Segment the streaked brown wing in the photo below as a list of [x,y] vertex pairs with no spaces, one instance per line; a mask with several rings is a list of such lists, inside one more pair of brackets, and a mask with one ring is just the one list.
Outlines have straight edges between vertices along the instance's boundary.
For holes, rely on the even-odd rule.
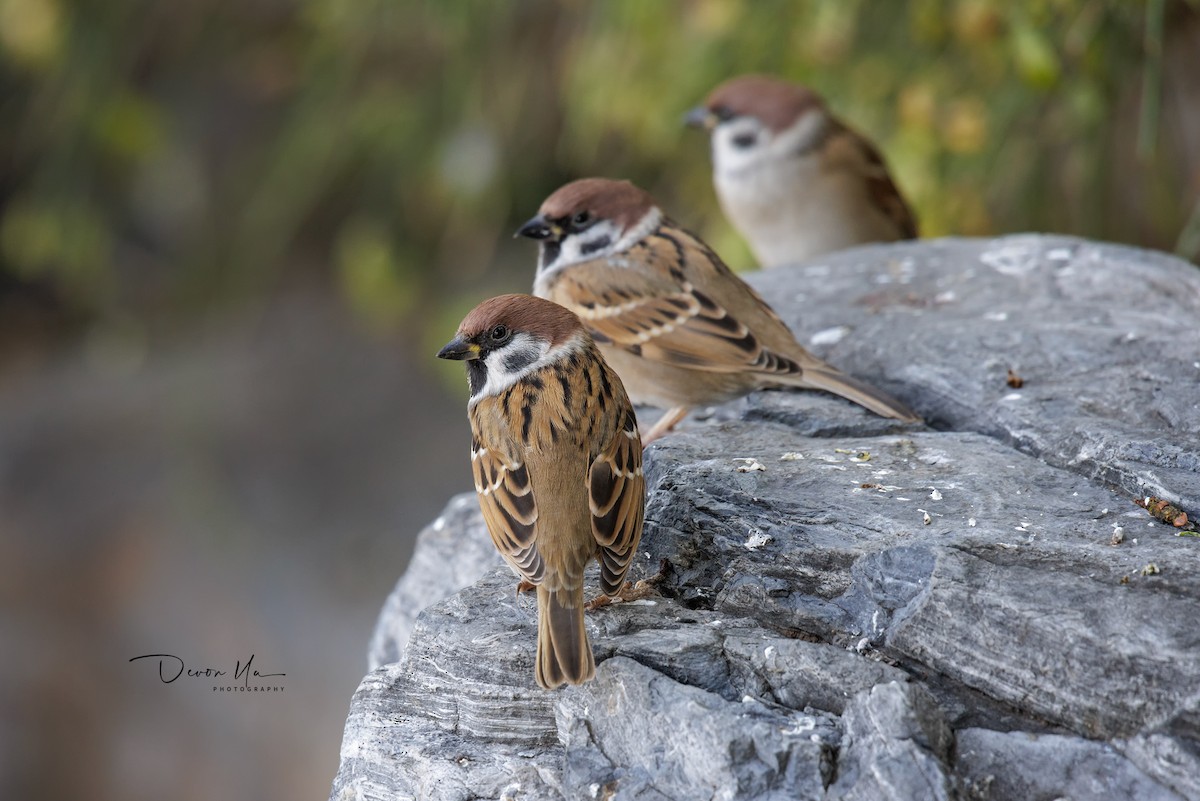
[[649,360],[713,372],[738,372],[751,369],[769,373],[787,373],[795,371],[795,365],[763,347],[762,343],[747,327],[718,302],[687,280],[682,272],[662,265],[669,261],[678,261],[677,253],[683,253],[687,259],[706,259],[722,284],[746,295],[745,304],[762,304],[750,288],[741,283],[710,250],[689,236],[654,232],[628,254],[630,259],[645,259],[653,269],[635,270],[596,261],[587,264],[590,286],[603,286],[606,290],[600,298],[567,276],[553,287],[551,298],[578,314],[598,342],[613,344]]
[[536,528],[538,512],[527,468],[523,463],[482,446],[478,441],[473,441],[471,455],[474,481],[484,519],[493,542],[503,557],[529,581],[536,584],[543,580],[544,564],[536,546]]
[[827,143],[828,158],[833,162],[842,161],[865,177],[868,191],[876,204],[896,225],[904,239],[915,239],[919,235],[915,217],[890,175],[883,157],[871,142],[842,125]]
[[642,447],[635,418],[630,408],[623,408],[616,432],[591,463],[588,476],[589,501],[592,518],[592,533],[600,547],[601,591],[607,595],[615,595],[620,589],[639,543],[643,525],[645,493],[642,465]]

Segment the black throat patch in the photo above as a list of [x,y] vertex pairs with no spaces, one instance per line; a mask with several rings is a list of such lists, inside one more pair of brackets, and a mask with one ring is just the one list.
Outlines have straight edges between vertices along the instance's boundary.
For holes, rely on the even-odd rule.
[[539,267],[539,271],[546,269],[558,260],[561,250],[561,242],[548,240],[541,243],[541,250]]
[[468,383],[471,398],[479,394],[487,383],[487,368],[483,359],[474,359],[466,362]]

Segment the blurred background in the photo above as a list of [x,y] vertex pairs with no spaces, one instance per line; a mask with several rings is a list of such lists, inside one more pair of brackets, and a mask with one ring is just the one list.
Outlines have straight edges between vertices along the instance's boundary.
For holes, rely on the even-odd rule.
[[[720,217],[711,188],[706,137],[680,122],[716,82],[745,71],[773,72],[815,86],[843,118],[878,141],[928,236],[1056,231],[1168,250],[1196,261],[1200,244],[1200,3],[1189,0],[921,0],[897,3],[697,0],[670,2],[327,0],[0,0],[0,797],[31,799],[324,798],[336,769],[341,728],[378,608],[405,566],[416,533],[454,493],[470,489],[462,368],[432,358],[466,310],[488,295],[530,288],[535,246],[510,235],[561,182],[591,174],[630,178],[652,191],[679,221],[703,234],[736,269],[753,266],[747,249]],[[230,669],[253,653],[257,670],[287,673],[278,695],[214,694],[207,679],[161,683],[154,665],[128,659],[149,652],[179,655],[189,667]]]

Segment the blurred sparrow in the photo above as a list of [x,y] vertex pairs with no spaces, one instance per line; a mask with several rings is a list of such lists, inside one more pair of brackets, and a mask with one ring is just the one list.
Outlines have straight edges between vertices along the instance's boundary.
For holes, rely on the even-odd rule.
[[745,238],[763,267],[797,263],[814,256],[858,244],[917,238],[916,220],[891,178],[877,148],[830,113],[821,97],[808,88],[768,76],[744,75],[715,87],[702,106],[688,113],[687,124],[707,129],[711,135],[714,186],[724,213]]
[[790,386],[828,390],[884,416],[915,422],[919,417],[888,395],[846,375],[807,352],[773,310],[706,245],[666,217],[647,193],[626,181],[592,178],[571,182],[553,193],[517,234],[541,241],[534,294],[562,304],[580,317],[635,402],[670,409],[643,438],[647,444],[666,432],[687,414],[688,407],[725,402],[763,387]]
[[594,676],[594,660],[584,625],[583,569],[594,556],[599,562],[602,594],[617,595],[641,537],[644,508],[642,452],[634,411],[618,378],[608,366],[576,316],[557,304],[525,295],[504,295],[484,301],[464,318],[454,339],[437,354],[441,358],[466,361],[470,398],[467,409],[472,431],[471,459],[475,484],[487,528],[497,549],[524,581],[537,587],[538,613],[536,680],[544,689],[587,681]]

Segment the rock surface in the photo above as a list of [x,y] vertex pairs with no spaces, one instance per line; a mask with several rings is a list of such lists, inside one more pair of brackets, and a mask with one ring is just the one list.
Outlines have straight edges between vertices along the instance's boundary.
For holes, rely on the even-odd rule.
[[[532,682],[536,603],[514,594],[515,579],[492,550],[472,495],[459,496],[422,536],[412,564],[385,608],[370,650],[370,672],[353,698],[332,798],[861,799],[1200,799],[1200,541],[1152,518],[1131,500],[1150,493],[1200,513],[1200,270],[1166,256],[1061,237],[1020,236],[994,240],[947,240],[860,248],[809,265],[747,276],[816,353],[896,394],[924,415],[928,426],[900,426],[818,393],[766,392],[700,415],[647,450],[648,520],[633,579],[655,578],[651,596],[588,614],[598,666],[595,682],[549,694]],[[1025,385],[1009,386],[1010,369]]]

